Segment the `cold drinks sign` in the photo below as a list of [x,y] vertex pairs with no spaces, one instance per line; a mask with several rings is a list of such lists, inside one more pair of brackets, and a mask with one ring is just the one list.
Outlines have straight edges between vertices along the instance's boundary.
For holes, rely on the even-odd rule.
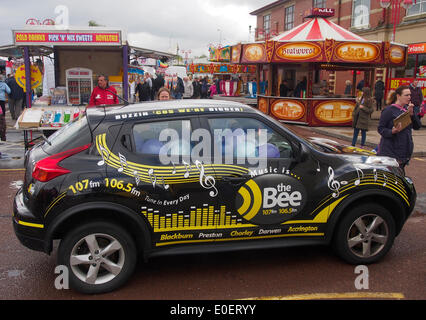
[[41,32],[33,31],[14,31],[14,41],[16,45],[121,45],[121,32],[77,32],[65,31],[61,32],[56,30],[54,31],[45,31]]

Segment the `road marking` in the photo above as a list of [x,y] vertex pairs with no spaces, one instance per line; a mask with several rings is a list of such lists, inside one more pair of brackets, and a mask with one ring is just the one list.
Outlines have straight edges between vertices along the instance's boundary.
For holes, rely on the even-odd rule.
[[15,169],[0,169],[0,172],[16,171],[25,171],[25,168],[19,168]]
[[412,159],[415,159],[413,160],[425,161],[426,161],[426,160],[421,158],[416,157]]
[[400,293],[371,292],[348,292],[346,293],[321,293],[305,294],[285,296],[258,297],[251,298],[241,299],[239,300],[306,300],[329,299],[403,299],[405,298],[404,294]]

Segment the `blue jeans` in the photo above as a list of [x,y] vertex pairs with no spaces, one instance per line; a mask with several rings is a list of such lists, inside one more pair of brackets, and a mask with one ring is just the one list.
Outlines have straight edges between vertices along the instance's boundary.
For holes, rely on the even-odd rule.
[[355,146],[356,144],[359,132],[361,129],[361,146],[364,146],[366,141],[366,134],[367,130],[363,129],[354,128],[353,138],[352,142],[352,146]]

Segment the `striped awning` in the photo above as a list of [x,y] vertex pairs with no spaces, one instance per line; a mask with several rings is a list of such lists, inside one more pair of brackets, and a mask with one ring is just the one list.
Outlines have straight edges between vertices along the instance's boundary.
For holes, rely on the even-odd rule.
[[277,41],[323,41],[327,39],[332,39],[338,41],[369,41],[324,18],[320,17],[315,17],[300,25],[271,39]]

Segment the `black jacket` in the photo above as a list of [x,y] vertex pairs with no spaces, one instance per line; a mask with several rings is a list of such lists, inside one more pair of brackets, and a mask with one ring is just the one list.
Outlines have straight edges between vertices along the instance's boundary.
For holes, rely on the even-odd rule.
[[15,100],[23,99],[24,97],[24,93],[23,89],[19,86],[14,77],[11,77],[6,80],[6,84],[8,85],[11,90],[11,93],[7,95],[9,96],[9,97]]

